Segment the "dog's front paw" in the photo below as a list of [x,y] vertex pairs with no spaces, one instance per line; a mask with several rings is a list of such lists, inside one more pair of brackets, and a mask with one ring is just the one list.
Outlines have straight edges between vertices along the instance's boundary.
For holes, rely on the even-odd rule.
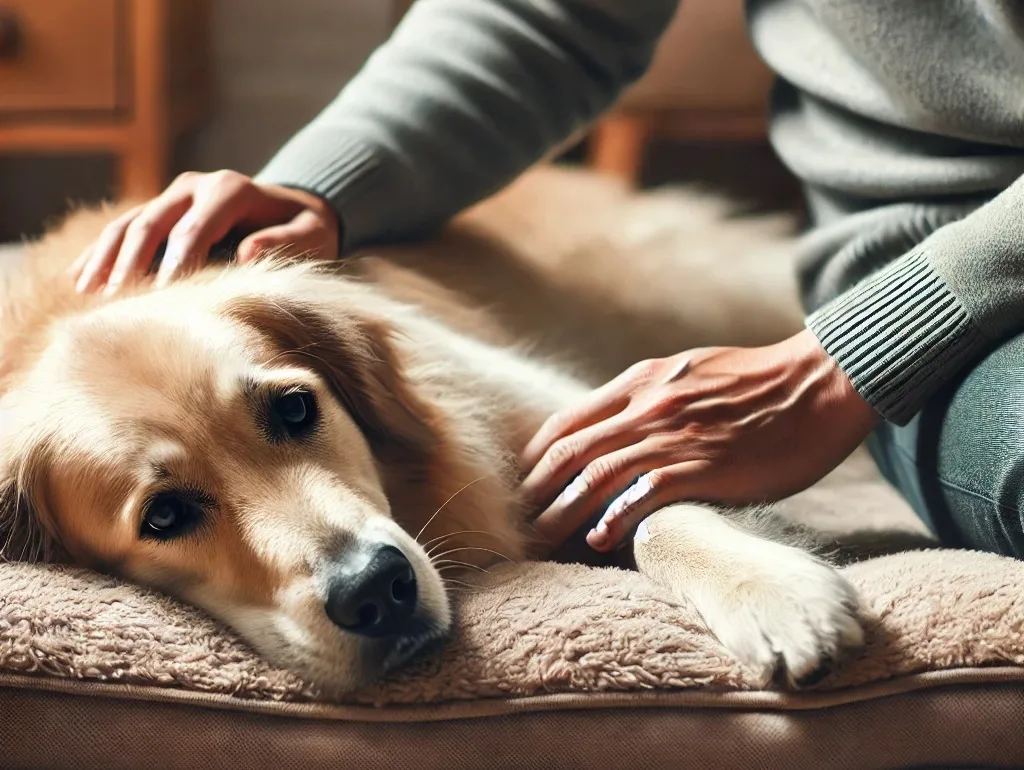
[[863,631],[857,616],[858,600],[855,590],[837,571],[807,553],[786,546],[774,545],[766,559],[759,558],[757,565],[745,564],[735,572],[709,584],[693,598],[710,629],[723,644],[744,663],[756,670],[762,677],[762,686],[775,681],[793,688],[811,685],[823,677],[840,658],[863,645]]

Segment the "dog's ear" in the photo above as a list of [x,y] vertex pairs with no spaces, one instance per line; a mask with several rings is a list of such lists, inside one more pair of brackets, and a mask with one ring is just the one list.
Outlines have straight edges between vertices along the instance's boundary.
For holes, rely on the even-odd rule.
[[324,377],[372,444],[382,447],[397,444],[420,453],[429,451],[437,439],[438,422],[435,411],[417,394],[403,375],[402,363],[392,341],[393,329],[383,318],[370,318],[330,303],[303,300],[278,295],[273,297],[250,296],[236,298],[225,307],[229,316],[256,329],[271,342],[277,356],[311,367]]
[[66,560],[66,554],[45,523],[33,488],[36,480],[23,467],[20,472],[14,472],[0,464],[0,562],[53,562]]
[[31,524],[31,511],[27,501],[20,492],[16,479],[9,477],[0,478],[0,562],[23,561],[32,548],[32,544],[35,539]]

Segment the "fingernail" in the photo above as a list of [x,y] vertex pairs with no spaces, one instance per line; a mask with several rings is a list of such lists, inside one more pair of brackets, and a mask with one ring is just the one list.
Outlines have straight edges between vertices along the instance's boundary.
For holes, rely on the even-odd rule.
[[121,283],[120,279],[116,281],[112,280],[107,282],[107,285],[103,292],[103,297],[108,297],[113,296],[120,289]]
[[91,273],[83,273],[80,277],[76,284],[76,292],[81,293],[88,293],[92,278]]
[[236,258],[239,264],[244,264],[254,260],[268,251],[268,247],[259,242],[250,242],[245,249],[239,248],[236,253]]
[[587,490],[587,486],[585,481],[582,476],[577,476],[563,491],[558,497],[554,503],[565,506],[572,505],[584,495]]
[[169,244],[166,249],[164,256],[159,268],[156,281],[156,288],[163,288],[167,286],[173,278],[180,266],[183,260],[183,254],[180,248],[173,244]]
[[590,531],[587,536],[587,543],[594,547],[602,547],[606,545],[608,541],[608,534],[607,529],[602,528],[600,525],[598,527]]
[[628,502],[626,498],[628,491],[618,497],[607,507],[603,516],[602,521],[607,518],[614,518],[621,514],[626,509]]
[[643,474],[637,481],[633,488],[632,492],[631,503],[637,502],[650,493],[653,489],[649,474]]

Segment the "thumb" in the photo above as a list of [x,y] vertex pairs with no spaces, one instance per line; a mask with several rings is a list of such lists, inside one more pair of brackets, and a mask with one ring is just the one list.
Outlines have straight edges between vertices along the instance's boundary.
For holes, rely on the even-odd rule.
[[304,210],[289,222],[260,230],[248,236],[240,243],[236,253],[238,262],[243,263],[267,257],[304,257],[324,259],[336,258],[337,244],[312,211]]
[[236,249],[236,258],[239,263],[247,263],[280,252],[287,242],[287,239],[283,239],[280,232],[281,226],[260,230],[244,238]]
[[695,478],[697,462],[686,462],[649,472],[639,477],[634,484],[612,501],[597,524],[587,535],[587,543],[598,552],[610,552],[623,543],[642,521],[662,507],[679,502],[691,502],[697,500]]

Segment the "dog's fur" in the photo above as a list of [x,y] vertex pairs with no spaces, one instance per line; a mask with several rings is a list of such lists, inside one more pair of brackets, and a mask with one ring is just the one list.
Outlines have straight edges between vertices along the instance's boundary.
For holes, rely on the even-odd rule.
[[[534,550],[517,490],[516,457],[547,417],[585,395],[588,383],[508,344],[521,334],[512,316],[470,306],[456,289],[440,286],[426,274],[441,261],[475,260],[482,276],[501,254],[468,220],[432,246],[398,248],[356,266],[359,277],[340,277],[326,268],[268,261],[252,266],[208,269],[163,291],[143,286],[114,300],[77,296],[63,270],[112,212],[82,214],[42,242],[7,286],[0,305],[0,500],[7,557],[67,559],[147,584],[202,607],[234,627],[265,656],[340,692],[358,686],[404,659],[382,640],[358,638],[333,626],[324,613],[324,570],[339,553],[368,541],[395,544],[413,563],[419,587],[420,631],[408,651],[445,636],[451,623],[450,589],[467,579],[459,570],[484,569],[498,558],[524,559]],[[780,674],[797,684],[861,640],[854,591],[830,566],[784,538],[768,536],[756,519],[685,503],[663,509],[647,520],[634,541],[637,568],[696,605],[719,640],[768,679]],[[254,424],[253,410],[265,393],[300,386],[316,394],[321,423],[310,441],[270,446]],[[182,487],[201,492],[211,514],[199,530],[178,542],[139,539],[140,511],[155,490]],[[625,274],[621,250],[601,266]],[[515,222],[501,204],[492,204],[489,216]],[[646,352],[636,336],[622,351]],[[424,271],[407,270],[417,253]],[[763,316],[757,328],[772,334]]]

